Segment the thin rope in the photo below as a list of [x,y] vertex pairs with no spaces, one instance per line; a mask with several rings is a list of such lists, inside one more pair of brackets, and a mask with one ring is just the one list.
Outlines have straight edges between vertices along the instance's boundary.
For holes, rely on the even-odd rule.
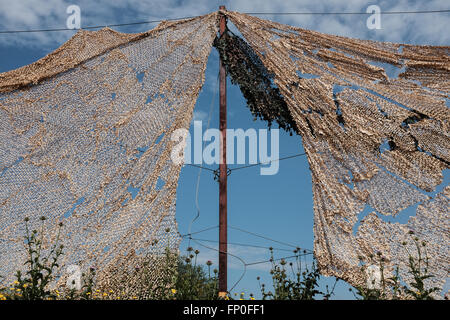
[[[197,180],[195,198],[195,205],[197,210],[197,214],[191,222],[190,222],[188,230],[189,234],[191,234],[191,232],[192,224],[199,218],[200,214],[200,209],[198,201],[199,191],[199,189],[201,174],[203,168],[201,165],[197,176]],[[214,107],[215,98],[217,93],[217,89],[219,78],[219,74],[218,72],[214,88],[214,90],[211,101],[207,125],[207,129],[211,128],[210,127],[210,124]],[[202,151],[205,147],[206,141],[203,141]],[[188,244],[190,245],[190,237],[189,240]]]
[[235,255],[228,252],[224,252],[218,249],[211,247],[205,245],[192,238],[192,241],[196,242],[199,245],[211,250],[217,251],[219,253],[224,253],[237,259],[242,263],[244,268],[243,272],[239,278],[236,282],[228,291],[230,293],[237,285],[243,278],[245,276],[247,269],[247,265],[245,261],[240,257]]

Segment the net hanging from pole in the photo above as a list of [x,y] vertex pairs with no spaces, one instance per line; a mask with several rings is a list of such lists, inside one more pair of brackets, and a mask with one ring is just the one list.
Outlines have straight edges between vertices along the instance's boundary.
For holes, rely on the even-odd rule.
[[65,253],[62,257],[61,266],[77,265],[85,272],[92,267],[96,268],[99,284],[114,289],[124,284],[133,286],[131,275],[136,267],[151,260],[149,279],[157,284],[164,272],[164,254],[166,247],[177,251],[180,240],[175,219],[176,190],[181,165],[175,165],[171,159],[171,133],[180,128],[189,129],[195,103],[204,81],[204,72],[216,31],[217,12],[208,15],[175,22],[163,22],[151,31],[135,34],[123,34],[107,28],[94,32],[81,30],[60,48],[35,63],[0,75],[0,273],[9,284],[16,270],[21,270],[26,257],[24,242],[24,218],[29,217],[30,230],[39,229],[41,216],[46,216],[44,250],[48,251],[56,236],[59,222],[63,222],[61,233]]
[[[386,260],[386,278],[392,275],[394,265],[399,265],[401,272],[408,271],[408,253],[415,253],[410,233],[427,243],[426,250],[430,261],[429,272],[436,277],[425,280],[428,285],[442,287],[448,275],[450,241],[449,208],[450,187],[443,181],[443,170],[449,168],[450,158],[449,120],[450,116],[448,105],[450,82],[450,47],[412,45],[361,40],[325,34],[268,21],[236,12],[222,11],[240,32],[263,64],[282,96],[301,136],[312,174],[314,205],[314,250],[321,272],[326,275],[339,277],[354,285],[364,285],[370,277],[368,272],[379,254]],[[280,120],[273,108],[279,106],[268,104],[265,108],[249,100],[259,108],[256,113],[266,120]],[[386,216],[401,217],[408,211],[413,213],[406,223],[387,221]],[[290,119],[284,117],[285,127],[289,127]],[[402,273],[403,279],[410,280],[410,274]],[[395,75],[387,76],[393,70],[398,70]]]
[[[64,266],[75,264],[84,268],[97,267],[99,282],[112,289],[127,281],[133,287],[133,269],[153,257],[151,278],[156,284],[162,277],[160,258],[166,247],[177,248],[180,241],[174,216],[176,191],[180,167],[171,161],[171,133],[180,128],[189,128],[195,103],[204,80],[204,70],[217,30],[217,12],[188,20],[161,24],[153,30],[137,34],[122,34],[106,28],[96,32],[81,31],[56,51],[33,64],[0,75],[0,274],[10,281],[15,271],[22,268],[25,255],[23,240],[25,217],[30,217],[31,228],[38,229],[40,216],[46,216],[49,235],[47,246],[56,238],[58,222],[63,222]],[[354,286],[367,282],[367,271],[378,251],[386,260],[388,274],[396,264],[407,271],[407,252],[414,252],[409,236],[410,230],[425,243],[430,262],[429,271],[437,277],[425,280],[430,285],[442,287],[447,277],[450,240],[449,203],[450,190],[443,178],[443,171],[450,166],[449,112],[450,66],[449,47],[421,46],[352,39],[297,28],[229,11],[221,11],[238,29],[247,42],[233,38],[235,59],[229,60],[242,67],[236,74],[255,85],[240,86],[254,114],[300,134],[311,169],[314,201],[314,251],[322,274],[342,278]],[[399,218],[413,211],[406,223],[388,221],[387,217]],[[244,75],[242,68],[254,71],[253,76]],[[409,274],[401,274],[408,281]]]

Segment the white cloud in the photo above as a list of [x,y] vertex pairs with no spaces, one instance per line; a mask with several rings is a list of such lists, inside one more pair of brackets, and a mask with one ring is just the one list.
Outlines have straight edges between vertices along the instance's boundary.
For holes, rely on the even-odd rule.
[[[66,8],[72,4],[80,5],[82,17],[82,26],[108,24],[202,15],[217,10],[220,3],[224,3],[228,9],[243,12],[365,12],[366,8],[375,2],[366,0],[339,0],[323,1],[311,0],[307,1],[289,0],[280,1],[266,0],[255,2],[236,0],[223,1],[193,0],[180,1],[174,0],[154,0],[150,1],[132,0],[113,1],[101,0],[97,1],[83,0],[24,0],[18,1],[0,0],[0,30],[56,28],[64,28],[67,17]],[[450,33],[446,32],[450,21],[449,13],[434,14],[382,15],[382,30],[367,30],[365,22],[368,16],[362,15],[329,15],[325,16],[313,15],[263,16],[264,18],[309,29],[352,37],[385,41],[406,42],[440,45],[447,45],[450,39]],[[60,45],[74,34],[73,30],[65,32],[54,32],[0,35],[0,45],[20,45],[30,47],[54,47]],[[419,1],[404,0],[396,1],[381,0],[377,2],[382,11],[406,11],[440,9],[449,9],[448,1],[443,0]],[[134,32],[153,28],[154,24],[133,27]]]

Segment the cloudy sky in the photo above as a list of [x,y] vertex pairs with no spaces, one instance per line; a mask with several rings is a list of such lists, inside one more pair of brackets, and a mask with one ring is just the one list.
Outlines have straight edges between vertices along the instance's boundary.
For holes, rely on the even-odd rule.
[[[230,10],[249,13],[260,12],[365,12],[369,5],[378,5],[382,11],[410,11],[450,9],[449,0],[414,1],[318,0],[213,1],[209,0],[127,0],[115,1],[97,0],[68,1],[62,0],[0,0],[0,31],[58,28],[65,28],[68,15],[66,11],[69,5],[78,5],[81,10],[81,27],[196,16],[215,11],[223,4]],[[285,242],[312,249],[313,241],[313,209],[310,175],[306,159],[297,158],[280,162],[280,172],[274,176],[260,176],[258,167],[233,173],[229,179],[229,224]],[[381,20],[381,29],[371,30],[366,27],[366,15],[270,15],[260,16],[266,19],[322,32],[364,39],[418,44],[449,45],[450,35],[450,13],[437,14],[416,14],[382,15]],[[0,34],[0,72],[8,71],[33,62],[54,50],[70,38],[76,31]],[[197,180],[198,170],[186,166],[181,174],[177,198],[177,217],[180,233],[184,234],[196,213],[194,184]],[[203,171],[201,175],[199,204],[202,213],[193,225],[193,231],[218,224],[218,188],[210,173]],[[211,126],[217,129],[218,123],[217,99],[213,100],[218,69],[218,55],[212,50],[207,69],[205,85],[199,97],[195,112],[195,120],[207,120],[212,100],[214,104]],[[237,87],[229,85],[229,128],[266,128],[265,123],[258,121],[254,122]],[[263,282],[270,283],[268,272],[271,264],[260,264],[249,267],[245,276],[235,288],[235,292],[258,293],[259,289],[256,277],[261,276]],[[275,251],[276,257],[289,256],[291,248],[230,229],[229,241],[282,248]],[[269,259],[268,249],[230,245],[230,252],[241,257],[248,263]],[[292,137],[280,131],[280,157],[302,152],[300,137]],[[239,260],[230,257],[229,286],[233,286],[242,274],[243,268]],[[201,251],[199,262],[203,263],[210,259],[217,265],[217,253],[191,242]],[[113,28],[122,32],[140,32],[153,28],[155,24]],[[336,292],[336,298],[353,298],[345,284],[338,284]],[[197,236],[204,239],[217,240],[217,230],[212,230]],[[333,279],[324,279],[321,283],[322,287],[333,284]],[[205,244],[215,248],[215,242]],[[182,249],[188,245],[184,240]]]

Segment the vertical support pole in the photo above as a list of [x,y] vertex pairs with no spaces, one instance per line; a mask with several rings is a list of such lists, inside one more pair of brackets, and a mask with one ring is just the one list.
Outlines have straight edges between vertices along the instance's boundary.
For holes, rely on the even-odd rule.
[[[226,99],[226,76],[225,67],[220,59],[219,66],[219,84],[220,106],[220,120],[219,129],[221,133],[220,150],[220,161],[219,168],[220,172],[219,179],[219,275],[219,297],[224,297],[227,293],[227,174],[226,151],[226,130],[227,126]],[[226,18],[223,14],[220,18],[220,27],[219,25],[220,36],[222,36],[226,29]],[[219,10],[225,10],[225,6],[220,6]]]

